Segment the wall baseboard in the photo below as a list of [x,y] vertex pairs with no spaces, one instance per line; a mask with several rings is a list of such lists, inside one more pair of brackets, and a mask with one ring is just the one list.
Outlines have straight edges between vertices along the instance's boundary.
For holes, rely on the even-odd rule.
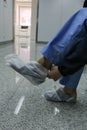
[[12,43],[14,42],[14,40],[10,40],[8,41],[4,41],[0,42],[0,45]]

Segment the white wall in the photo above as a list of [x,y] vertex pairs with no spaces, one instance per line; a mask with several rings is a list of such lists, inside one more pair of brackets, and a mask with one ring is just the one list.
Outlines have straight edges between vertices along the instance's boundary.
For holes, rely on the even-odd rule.
[[70,16],[80,8],[81,8],[83,1],[81,0],[39,0],[38,18],[38,22],[37,39],[38,43],[39,41],[41,42],[48,41],[57,33],[60,28]]
[[[44,5],[46,4],[46,1],[49,1],[49,6],[48,10],[51,10],[50,7],[50,1],[52,6],[52,1],[53,1],[55,5],[55,1],[60,3],[55,6],[58,6],[61,13],[63,14],[62,17],[57,16],[59,17],[59,21],[58,22],[56,21],[58,24],[57,32],[61,24],[61,20],[63,25],[64,19],[65,21],[67,17],[66,16],[67,12],[69,16],[71,12],[71,11],[75,11],[77,9],[81,7],[84,1],[85,0],[56,0],[58,1],[54,0],[42,0],[42,2],[45,2]],[[30,44],[31,42],[30,47],[30,56],[31,60],[34,60],[35,58],[35,54],[36,52],[35,53],[36,48],[35,50],[36,46],[37,48],[36,43],[37,27],[37,21],[38,21],[37,17],[38,7],[38,2],[41,0],[32,0],[32,11],[31,26],[31,40]],[[43,31],[44,30],[40,28],[38,29],[41,29],[41,36],[43,33],[43,37],[45,35]],[[43,38],[45,39],[41,42],[40,40],[40,42],[40,43],[47,42],[48,39]],[[53,8],[52,9],[55,13],[55,10],[56,12],[55,7]],[[47,21],[46,25],[49,24],[50,21]],[[49,40],[52,36],[52,33],[49,37]],[[53,24],[55,25],[55,21],[53,18],[54,22]],[[45,12],[45,7],[43,9]],[[46,26],[44,25],[42,28],[43,28]],[[46,29],[47,31],[47,32],[49,31],[50,33],[50,31]],[[42,17],[44,17],[43,15],[42,13]],[[40,35],[40,31],[38,32]],[[39,39],[41,40],[42,40],[43,39]],[[68,5],[68,9],[67,7]],[[38,37],[40,38],[42,37]],[[45,22],[44,23],[45,25]],[[53,34],[53,31],[52,32]]]
[[13,28],[14,24],[13,17],[13,0],[6,0],[6,2],[3,1],[5,0],[0,0],[0,42],[3,42],[13,40]]

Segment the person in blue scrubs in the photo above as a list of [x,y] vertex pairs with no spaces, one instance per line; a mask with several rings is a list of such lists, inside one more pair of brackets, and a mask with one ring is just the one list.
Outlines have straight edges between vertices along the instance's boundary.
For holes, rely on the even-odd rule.
[[46,78],[52,79],[56,81],[57,80],[59,79],[60,84],[61,84],[65,87],[57,89],[56,91],[46,92],[44,95],[47,100],[57,102],[76,102],[77,96],[77,87],[84,68],[85,64],[87,64],[87,7],[87,0],[85,0],[83,8],[79,9],[76,13],[73,14],[53,38],[52,40],[48,42],[48,43],[41,51],[41,52],[43,56],[39,59],[36,61],[29,61],[28,63],[24,63],[20,58],[19,56],[15,55],[11,55],[7,57],[7,62],[9,65],[11,67],[16,71],[22,75],[29,80],[32,84],[37,85],[38,85],[44,82]]
[[[82,44],[82,48],[84,48],[83,45],[85,46],[86,45],[86,49],[87,49],[87,45],[82,43],[85,41],[84,43],[86,43],[87,39],[87,7],[87,0],[85,0],[83,7],[70,17],[70,18],[64,25],[52,40],[43,48],[41,52],[43,56],[43,57],[38,60],[38,62],[48,69],[50,70],[48,76],[48,78],[56,80],[60,79],[60,84],[64,85],[64,88],[60,88],[56,91],[52,91],[48,92],[45,93],[45,98],[50,101],[61,102],[76,102],[77,96],[77,92],[76,92],[78,84],[80,80],[84,67],[84,66],[87,62],[87,57],[84,63],[81,59],[79,63],[78,53],[80,53],[81,48],[81,46],[78,52],[75,48],[79,43]],[[83,52],[84,54],[86,52],[86,56],[87,52],[85,51],[83,49],[81,52],[82,53],[80,58],[83,59],[84,59]],[[71,53],[72,48],[74,49],[73,53]],[[71,58],[69,62],[69,60],[66,60],[70,57]],[[74,58],[73,62],[72,63],[73,56]],[[77,60],[75,60],[75,57],[77,57]],[[67,54],[68,54],[68,58],[67,58]],[[71,64],[70,62],[71,60]],[[74,54],[75,53],[77,54]]]

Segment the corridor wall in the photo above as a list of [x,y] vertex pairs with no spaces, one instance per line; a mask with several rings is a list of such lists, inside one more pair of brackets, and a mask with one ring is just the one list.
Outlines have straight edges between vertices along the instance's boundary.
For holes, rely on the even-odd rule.
[[7,41],[9,41],[13,40],[13,24],[14,26],[13,17],[13,1],[15,0],[7,0],[3,1],[5,0],[0,0],[0,43]]
[[37,34],[36,36],[37,42],[46,42],[50,40],[61,27],[68,18],[76,11],[83,6],[83,4],[84,0],[38,0],[38,7],[37,18],[38,16],[37,21],[38,21],[37,26]]

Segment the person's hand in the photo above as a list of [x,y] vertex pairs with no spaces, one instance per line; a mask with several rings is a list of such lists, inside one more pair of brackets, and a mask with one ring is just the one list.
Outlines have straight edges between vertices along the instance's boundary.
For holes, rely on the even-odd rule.
[[60,73],[58,69],[58,66],[53,66],[48,74],[48,76],[46,76],[50,79],[53,79],[55,81],[59,79],[62,75]]

